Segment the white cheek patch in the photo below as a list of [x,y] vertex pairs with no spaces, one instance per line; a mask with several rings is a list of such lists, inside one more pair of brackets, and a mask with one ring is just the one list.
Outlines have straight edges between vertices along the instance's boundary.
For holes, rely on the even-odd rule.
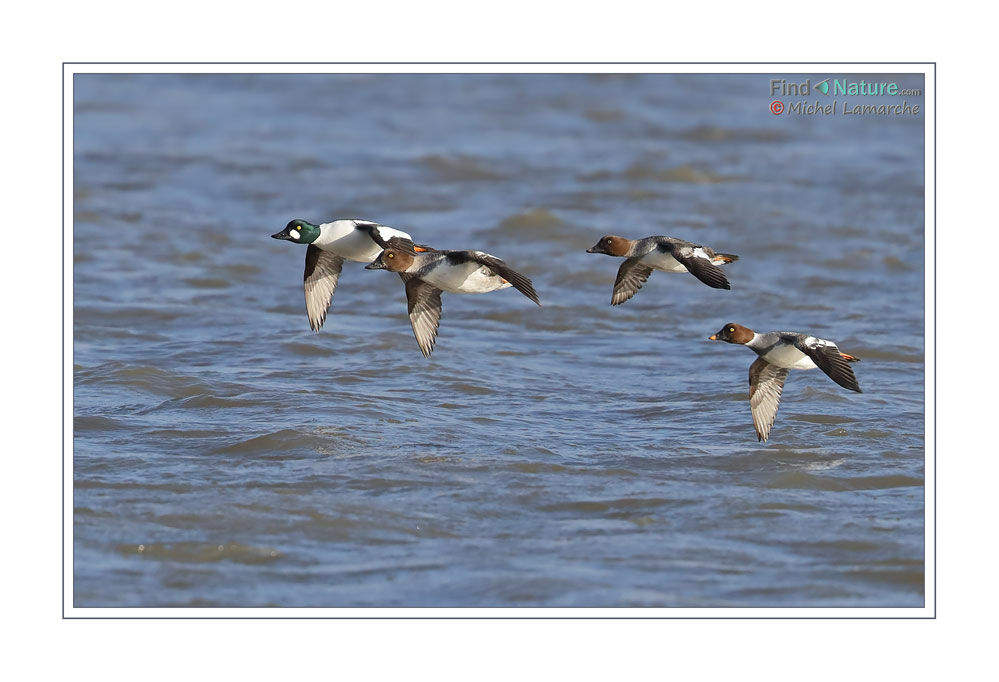
[[290,234],[291,237],[296,240],[300,239],[300,232],[296,231],[293,230]]

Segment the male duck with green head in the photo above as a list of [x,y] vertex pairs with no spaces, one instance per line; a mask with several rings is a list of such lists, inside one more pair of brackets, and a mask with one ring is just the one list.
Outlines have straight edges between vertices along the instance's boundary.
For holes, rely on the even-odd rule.
[[345,260],[369,263],[378,257],[390,239],[401,238],[411,243],[410,234],[369,221],[354,219],[341,219],[317,225],[301,219],[294,219],[280,232],[270,236],[274,238],[308,245],[304,277],[305,300],[311,328],[318,332],[325,320]]

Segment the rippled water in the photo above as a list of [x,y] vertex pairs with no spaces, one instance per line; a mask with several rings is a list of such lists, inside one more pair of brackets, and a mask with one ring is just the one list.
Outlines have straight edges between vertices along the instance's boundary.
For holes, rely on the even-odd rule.
[[[74,82],[74,606],[921,606],[923,602],[924,421],[923,118],[772,116],[767,76],[665,76],[78,75]],[[268,238],[292,218],[364,217],[397,227],[438,248],[486,248],[532,278],[545,306],[538,308],[513,289],[482,296],[446,295],[437,351],[425,361],[412,337],[399,278],[348,263],[323,332],[310,332],[300,288],[305,249]],[[832,339],[864,360],[854,367],[865,394],[847,393],[817,371],[791,374],[769,444],[756,443],[746,393],[751,351],[705,340],[730,319],[761,330],[800,329]],[[608,231],[633,237],[671,233],[742,257],[727,269],[732,291],[712,290],[689,276],[655,273],[635,298],[618,308],[608,305],[618,260],[583,252]],[[903,87],[922,87],[921,79],[900,77]]]

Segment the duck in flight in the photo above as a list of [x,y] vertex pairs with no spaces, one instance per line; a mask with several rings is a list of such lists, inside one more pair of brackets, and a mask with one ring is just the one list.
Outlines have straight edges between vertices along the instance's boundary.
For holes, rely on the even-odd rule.
[[718,266],[739,260],[737,255],[717,253],[710,248],[681,239],[664,236],[652,236],[635,240],[613,235],[605,235],[586,253],[596,253],[625,258],[618,271],[612,294],[612,305],[618,305],[630,299],[643,285],[654,270],[669,272],[688,272],[712,288],[725,289],[731,288],[726,276]]
[[400,273],[405,284],[410,320],[415,337],[424,356],[429,358],[434,348],[442,310],[441,293],[484,293],[507,288],[512,286],[538,305],[541,303],[530,279],[512,269],[502,260],[490,254],[480,251],[437,250],[413,245],[406,240],[399,239],[388,245],[365,269],[383,269]]
[[767,441],[777,412],[785,380],[790,369],[813,369],[817,367],[842,387],[860,393],[860,387],[849,363],[856,362],[861,358],[840,351],[834,342],[799,332],[778,331],[760,334],[740,324],[728,323],[708,339],[748,346],[759,356],[751,365],[749,371],[750,389],[749,393],[752,415],[759,442]]
[[317,225],[301,219],[294,219],[280,232],[273,234],[272,238],[308,245],[305,262],[304,287],[307,313],[311,328],[318,333],[324,322],[340,277],[343,264],[345,260],[369,263],[384,249],[390,239],[397,238],[412,243],[409,234],[374,222],[357,219],[340,219]]

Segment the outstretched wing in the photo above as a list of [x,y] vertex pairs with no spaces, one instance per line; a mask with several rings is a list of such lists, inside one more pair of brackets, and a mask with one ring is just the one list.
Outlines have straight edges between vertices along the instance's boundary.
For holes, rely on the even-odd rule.
[[441,290],[416,277],[404,278],[408,304],[408,311],[413,331],[419,346],[425,357],[430,358],[434,347],[442,311]]
[[750,402],[754,425],[760,442],[764,442],[768,439],[779,405],[785,380],[790,369],[778,367],[769,363],[761,357],[752,363],[749,370],[750,394]]
[[408,251],[423,252],[437,250],[425,245],[420,245],[416,244],[410,239],[398,235],[385,239],[379,228],[384,227],[376,223],[365,221],[354,220],[357,228],[368,233],[374,242],[383,249],[390,248],[401,248]]
[[820,369],[824,372],[835,382],[845,388],[859,393],[862,392],[847,359],[843,355],[835,344],[829,341],[809,336],[795,339],[795,347],[810,357]]
[[612,305],[619,305],[634,296],[647,280],[653,268],[640,264],[640,258],[627,258],[619,268],[612,293]]
[[387,240],[386,245],[382,248],[399,248],[406,251],[415,253],[430,252],[436,252],[437,250],[427,245],[416,244],[409,239],[403,237],[395,236]]
[[463,253],[470,259],[488,267],[499,276],[508,281],[519,291],[535,303],[540,306],[540,300],[529,278],[513,270],[501,259],[481,251],[468,251]]
[[344,258],[321,249],[312,244],[307,247],[304,277],[304,289],[307,312],[312,330],[317,331],[322,327],[341,273]]
[[353,219],[356,229],[367,232],[374,242],[383,249],[387,247],[387,241],[384,239],[379,230],[380,225],[376,223],[362,220]]
[[730,289],[730,284],[721,269],[712,263],[711,255],[702,247],[688,243],[669,241],[663,242],[667,247],[675,259],[687,268],[687,270],[702,282],[713,288]]
[[394,236],[386,240],[379,242],[383,249],[388,248],[397,248],[411,253],[436,252],[437,250],[427,245],[416,244],[409,239],[398,236]]

